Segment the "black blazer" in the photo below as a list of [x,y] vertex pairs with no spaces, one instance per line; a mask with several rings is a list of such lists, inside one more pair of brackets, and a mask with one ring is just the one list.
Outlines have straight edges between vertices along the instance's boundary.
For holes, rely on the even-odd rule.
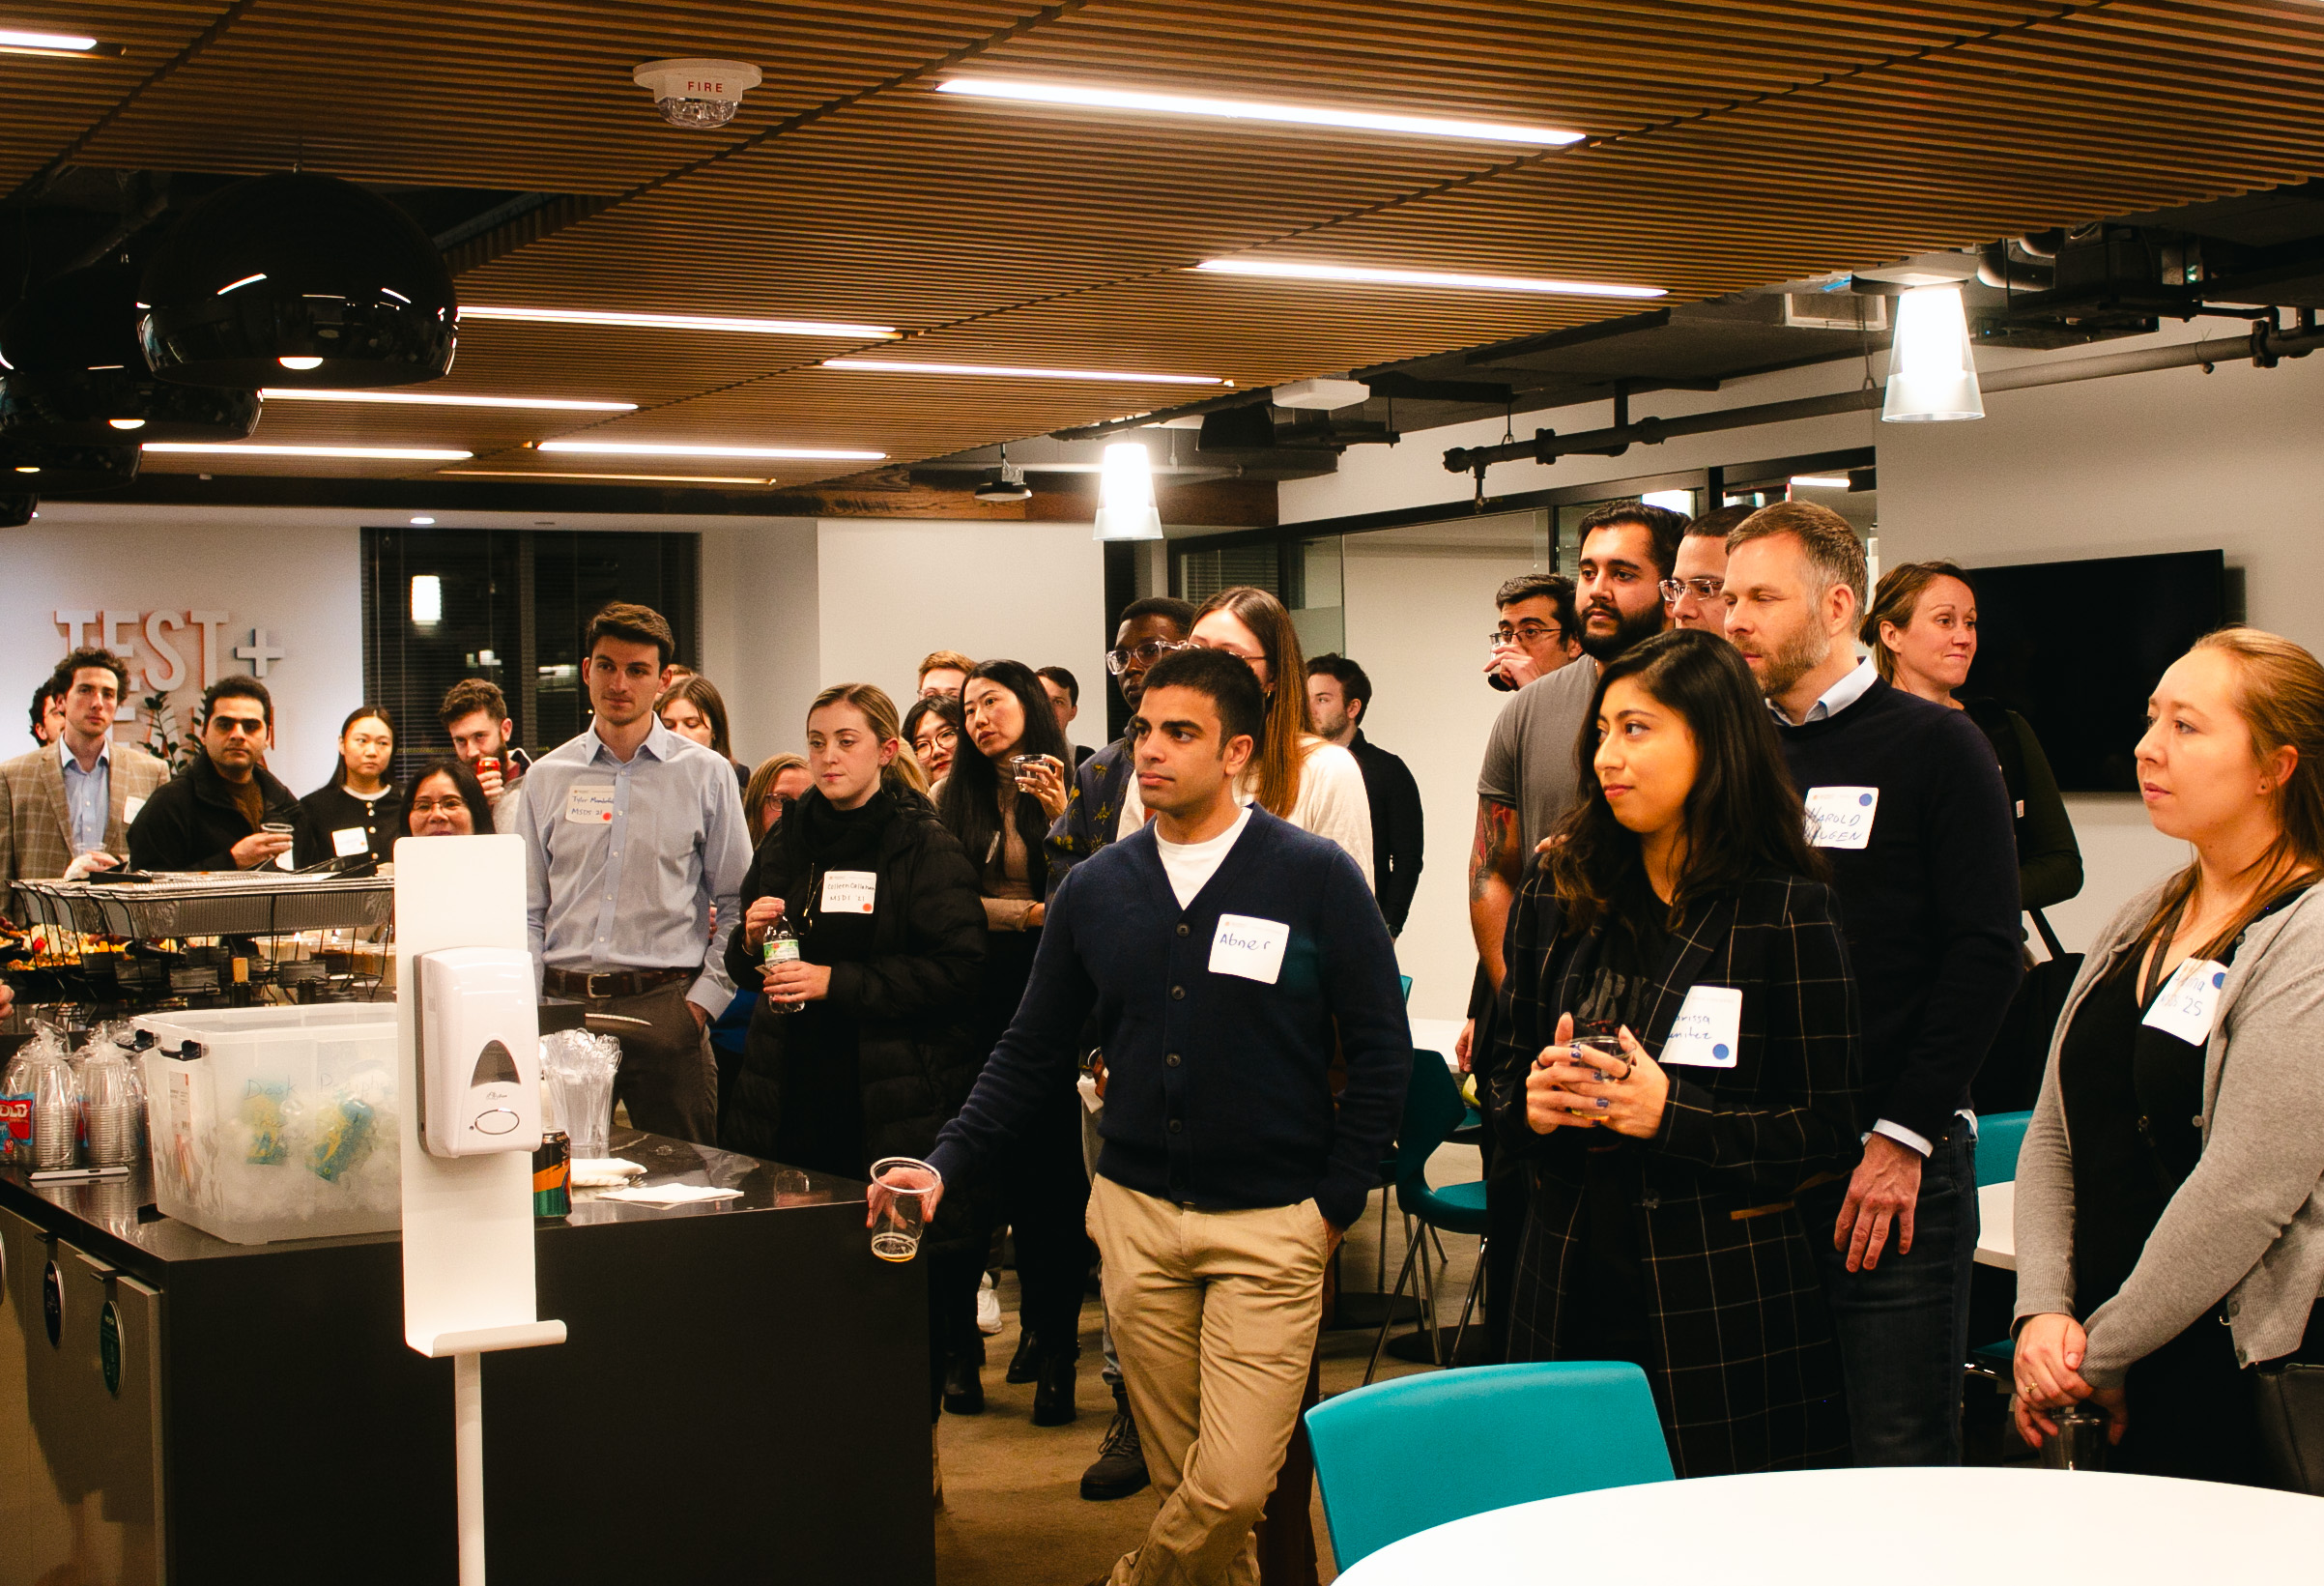
[[[1812,1248],[1791,1197],[1805,1183],[1849,1169],[1858,1154],[1854,1118],[1860,1081],[1857,1000],[1829,888],[1799,878],[1768,875],[1695,902],[1669,942],[1639,1041],[1659,1056],[1687,991],[1701,983],[1743,992],[1736,1067],[1667,1066],[1671,1093],[1657,1136],[1639,1143],[1643,1193],[1632,1210],[1656,1356],[1648,1369],[1679,1475],[1803,1467],[1845,1460],[1849,1448],[1840,1372]],[[1558,1314],[1585,1229],[1583,1156],[1607,1136],[1576,1128],[1535,1136],[1524,1118],[1524,1082],[1534,1060],[1588,989],[1577,937],[1561,939],[1563,909],[1538,866],[1513,908],[1485,1093],[1498,1137],[1532,1165],[1533,1194],[1511,1307],[1511,1359],[1557,1359]]]

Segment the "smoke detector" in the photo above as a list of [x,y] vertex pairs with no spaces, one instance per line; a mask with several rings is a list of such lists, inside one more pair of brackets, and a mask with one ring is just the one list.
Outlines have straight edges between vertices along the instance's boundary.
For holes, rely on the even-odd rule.
[[703,130],[725,126],[732,121],[744,93],[762,82],[760,71],[745,62],[705,58],[676,58],[645,63],[634,70],[633,80],[653,96],[657,109],[669,125]]

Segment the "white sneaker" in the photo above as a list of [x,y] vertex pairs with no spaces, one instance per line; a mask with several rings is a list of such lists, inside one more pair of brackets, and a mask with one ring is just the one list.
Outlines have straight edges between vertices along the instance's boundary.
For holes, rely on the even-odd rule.
[[997,1336],[1003,1329],[1002,1312],[991,1274],[988,1272],[982,1276],[976,1303],[976,1322],[978,1330],[984,1336]]

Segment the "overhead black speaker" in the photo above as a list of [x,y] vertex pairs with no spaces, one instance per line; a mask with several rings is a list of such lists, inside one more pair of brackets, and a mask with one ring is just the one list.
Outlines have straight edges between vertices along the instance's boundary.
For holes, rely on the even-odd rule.
[[145,269],[139,332],[151,370],[167,381],[250,389],[266,386],[322,389],[400,386],[434,380],[449,370],[455,351],[457,305],[450,274],[433,242],[403,212],[353,183],[312,174],[273,174],[218,190],[186,214]]
[[35,288],[0,321],[0,429],[29,441],[115,446],[129,441],[233,441],[247,437],[257,425],[261,404],[257,391],[174,385],[154,378],[137,336],[136,279],[124,266],[102,266],[69,273]]
[[0,433],[0,490],[15,489],[50,496],[95,492],[125,487],[136,478],[142,452],[134,446],[84,446],[26,441]]

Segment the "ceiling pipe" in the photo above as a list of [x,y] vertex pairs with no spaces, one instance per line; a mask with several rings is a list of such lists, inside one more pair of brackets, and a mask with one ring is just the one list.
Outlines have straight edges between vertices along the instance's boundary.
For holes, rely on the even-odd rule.
[[[1618,427],[1562,435],[1542,429],[1531,440],[1478,447],[1448,448],[1442,464],[1450,473],[1478,473],[1493,463],[1527,460],[1547,464],[1574,454],[1619,454],[1615,449],[1631,445],[1654,445],[1676,438],[1880,408],[1885,391],[1877,388],[1665,418],[1646,418]],[[2272,367],[2283,358],[2303,358],[2324,345],[2324,333],[2306,313],[2299,327],[2289,332],[2271,324],[2255,324],[2249,335],[2093,357],[1979,374],[1979,385],[1986,393],[2031,389],[2154,370],[2249,360],[2258,367]]]

